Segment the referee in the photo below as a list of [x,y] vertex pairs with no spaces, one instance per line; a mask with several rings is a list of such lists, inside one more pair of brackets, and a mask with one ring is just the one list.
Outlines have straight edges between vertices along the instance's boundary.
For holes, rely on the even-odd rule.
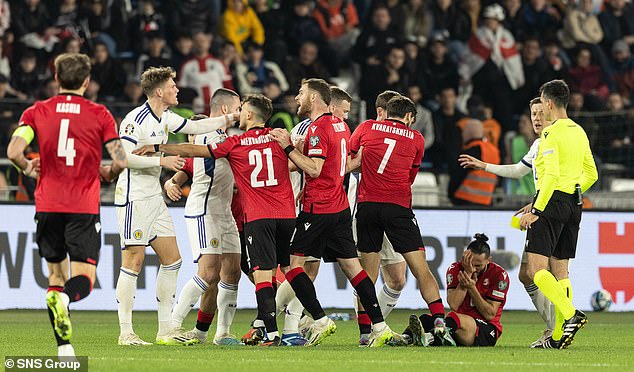
[[537,181],[537,192],[532,211],[523,215],[520,222],[522,229],[528,229],[525,249],[528,261],[528,273],[538,287],[555,306],[556,324],[552,337],[541,347],[565,349],[570,345],[576,332],[587,323],[587,316],[572,305],[572,290],[568,274],[568,260],[575,257],[578,234],[582,210],[582,194],[596,182],[598,174],[585,131],[577,124],[567,117],[566,109],[569,99],[569,88],[563,80],[554,80],[544,84],[540,89],[545,120],[553,123],[542,131],[538,153],[534,163]]

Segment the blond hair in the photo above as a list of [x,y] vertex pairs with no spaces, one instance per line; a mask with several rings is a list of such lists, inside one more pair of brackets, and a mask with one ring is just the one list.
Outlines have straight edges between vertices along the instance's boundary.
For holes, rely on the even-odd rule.
[[145,70],[141,76],[141,86],[143,91],[145,95],[149,97],[153,95],[156,89],[163,85],[167,81],[176,77],[175,71],[170,67],[151,67]]

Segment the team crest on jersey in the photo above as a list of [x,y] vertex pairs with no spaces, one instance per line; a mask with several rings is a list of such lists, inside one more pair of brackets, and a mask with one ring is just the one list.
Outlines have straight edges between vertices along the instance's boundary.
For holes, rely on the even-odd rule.
[[211,245],[213,248],[217,248],[219,244],[219,240],[216,238],[212,238],[211,241]]
[[128,123],[124,129],[124,133],[127,135],[131,135],[133,134],[135,129],[134,130],[134,125],[131,123]]
[[487,278],[486,277],[483,281],[483,285],[486,286],[489,284],[489,279]]
[[501,291],[505,290],[507,288],[508,284],[508,282],[503,280],[498,282],[498,289]]
[[143,236],[143,232],[142,231],[137,229],[137,230],[134,231],[133,234],[134,239],[139,240],[141,240]]
[[450,284],[453,282],[453,275],[451,274],[447,274],[447,283]]
[[309,141],[311,146],[317,146],[315,145],[319,144],[320,140],[319,136],[310,136]]

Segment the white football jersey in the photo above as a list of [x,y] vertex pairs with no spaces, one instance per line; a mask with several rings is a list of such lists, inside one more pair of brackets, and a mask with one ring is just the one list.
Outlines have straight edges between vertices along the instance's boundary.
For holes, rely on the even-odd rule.
[[540,139],[538,137],[533,143],[530,148],[527,154],[522,158],[521,163],[528,167],[532,169],[534,182],[537,188],[537,183],[538,177],[536,173],[536,169],[533,165],[533,163],[536,158],[538,154],[538,151]]
[[[296,146],[299,141],[306,139],[306,133],[309,127],[312,123],[310,119],[306,119],[296,125],[292,130],[290,134],[292,144]],[[297,198],[298,195],[304,187],[305,179],[302,171],[298,171],[296,172],[291,172],[290,177],[295,198]],[[301,205],[297,207],[298,214],[301,209]]]
[[[177,132],[186,125],[187,120],[169,110],[164,111],[159,119],[153,112],[147,102],[128,113],[121,123],[119,133],[122,140],[131,142],[137,148],[147,145],[162,144],[167,143],[169,132]],[[163,194],[159,179],[161,170],[159,166],[142,169],[127,169],[121,173],[116,184],[115,197],[115,205],[123,206],[132,201],[148,199]],[[162,156],[159,152],[152,156]]]
[[[185,210],[185,218],[193,218],[205,215],[227,215],[231,217],[231,203],[233,195],[234,179],[230,166],[226,158],[219,159],[209,158],[193,158],[193,176],[191,190],[187,199]],[[227,138],[227,134],[223,130],[219,129],[214,132],[196,136],[195,140],[195,144],[201,144],[222,143]]]

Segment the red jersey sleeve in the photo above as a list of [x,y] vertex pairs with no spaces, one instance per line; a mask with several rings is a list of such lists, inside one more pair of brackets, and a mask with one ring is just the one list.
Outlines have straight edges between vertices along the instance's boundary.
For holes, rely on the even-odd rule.
[[305,145],[307,153],[305,154],[309,157],[314,157],[319,158],[326,159],[328,155],[328,145],[330,140],[329,135],[324,129],[320,127],[313,124],[309,128],[307,132],[306,139],[306,145]]
[[209,150],[212,155],[216,158],[221,158],[228,157],[233,148],[236,146],[239,140],[238,136],[232,136],[227,138],[224,142],[220,143],[213,143],[208,145]]
[[359,150],[361,146],[361,140],[364,133],[365,133],[367,124],[364,122],[355,130],[350,139],[350,152],[354,154],[358,153]]
[[185,164],[181,170],[185,172],[191,180],[193,177],[193,158],[188,158],[185,160]]
[[459,262],[454,262],[447,270],[446,277],[447,285],[447,289],[456,289],[459,283],[458,278],[458,274],[461,270],[461,266]]
[[29,126],[35,130],[36,128],[36,124],[34,119],[35,115],[35,105],[28,107],[23,113],[19,121],[19,126],[21,126],[25,125]]
[[493,280],[488,292],[486,294],[486,298],[494,301],[503,302],[507,299],[506,298],[510,282],[507,272],[502,270],[494,276]]
[[419,168],[421,164],[423,156],[424,156],[424,149],[425,143],[424,139],[422,135],[419,134],[415,136],[416,153],[414,162],[412,166],[414,168]]
[[104,107],[103,106],[101,112],[99,115],[103,130],[102,133],[102,140],[104,144],[112,140],[119,139],[119,137],[116,126],[116,122],[109,110]]

